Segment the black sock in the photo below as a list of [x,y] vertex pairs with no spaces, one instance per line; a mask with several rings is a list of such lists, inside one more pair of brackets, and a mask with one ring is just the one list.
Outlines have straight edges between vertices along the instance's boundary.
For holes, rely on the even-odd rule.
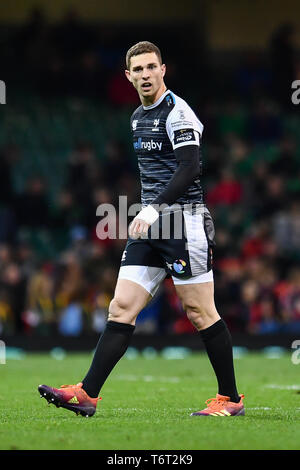
[[90,397],[97,397],[106,379],[114,367],[124,354],[128,348],[135,326],[131,325],[112,321],[108,321],[104,330],[98,342],[92,363],[88,372],[82,382],[83,384],[83,388]]
[[205,345],[207,353],[217,378],[219,388],[218,393],[230,397],[230,401],[236,402],[236,403],[240,401],[236,386],[233,359],[231,335],[223,319],[221,319],[212,325],[204,330],[199,331]]

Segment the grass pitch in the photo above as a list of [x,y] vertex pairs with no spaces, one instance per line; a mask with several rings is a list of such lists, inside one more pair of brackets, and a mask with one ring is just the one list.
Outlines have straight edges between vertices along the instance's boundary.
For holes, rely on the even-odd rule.
[[39,398],[37,387],[40,383],[56,386],[66,383],[76,383],[83,378],[92,358],[92,354],[69,354],[62,360],[56,360],[46,354],[27,354],[23,360],[8,359],[6,365],[0,365],[0,449],[69,450],[73,449],[140,450],[169,450],[216,449],[223,450],[248,449],[252,450],[269,449],[300,449],[300,366],[292,363],[290,353],[278,359],[270,359],[260,354],[252,353],[235,360],[235,366],[239,391],[245,394],[246,417],[232,418],[211,418],[190,417],[190,412],[204,408],[205,400],[216,395],[216,381],[206,354],[193,354],[182,360],[168,360],[159,356],[151,360],[141,357],[131,360],[123,358],[114,370],[101,391],[102,401],[98,403],[97,412],[92,418],[87,419],[61,408],[47,405],[46,401]]

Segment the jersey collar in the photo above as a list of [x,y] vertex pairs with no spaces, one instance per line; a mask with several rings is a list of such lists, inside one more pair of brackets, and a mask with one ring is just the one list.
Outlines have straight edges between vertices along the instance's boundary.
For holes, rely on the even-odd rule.
[[170,93],[170,90],[166,90],[156,102],[149,106],[143,106],[144,111],[145,110],[149,110],[154,108],[160,104],[164,99],[166,95]]

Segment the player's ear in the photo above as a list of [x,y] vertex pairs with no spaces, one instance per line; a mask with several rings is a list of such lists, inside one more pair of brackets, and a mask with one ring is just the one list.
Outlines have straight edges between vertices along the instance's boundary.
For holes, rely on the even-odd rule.
[[128,80],[132,83],[131,74],[130,76],[130,71],[126,69],[125,72],[125,74]]
[[166,66],[167,65],[163,64],[161,66],[162,74],[163,78],[164,77],[166,72]]

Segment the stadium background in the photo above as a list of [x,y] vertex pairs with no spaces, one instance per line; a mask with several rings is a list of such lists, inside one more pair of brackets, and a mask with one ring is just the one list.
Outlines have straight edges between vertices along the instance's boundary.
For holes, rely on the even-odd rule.
[[[153,1],[147,8],[139,2],[107,2],[15,1],[0,6],[1,79],[6,83],[6,104],[0,106],[0,334],[7,344],[39,349],[61,344],[67,347],[92,348],[105,323],[108,306],[114,290],[124,240],[99,240],[96,235],[96,208],[102,202],[117,204],[119,195],[128,195],[129,204],[139,201],[138,173],[130,139],[129,118],[138,103],[137,95],[124,76],[124,56],[128,48],[137,41],[146,39],[159,44],[167,67],[167,86],[190,103],[204,124],[203,147],[204,169],[203,185],[216,228],[215,269],[216,305],[232,331],[234,343],[261,347],[267,344],[290,346],[300,331],[300,108],[291,102],[291,83],[300,78],[300,6],[298,1],[242,1],[238,3],[230,0],[188,1],[181,4]],[[133,343],[140,346],[169,344],[201,346],[179,303],[171,283],[167,279],[155,299],[139,316]]]

